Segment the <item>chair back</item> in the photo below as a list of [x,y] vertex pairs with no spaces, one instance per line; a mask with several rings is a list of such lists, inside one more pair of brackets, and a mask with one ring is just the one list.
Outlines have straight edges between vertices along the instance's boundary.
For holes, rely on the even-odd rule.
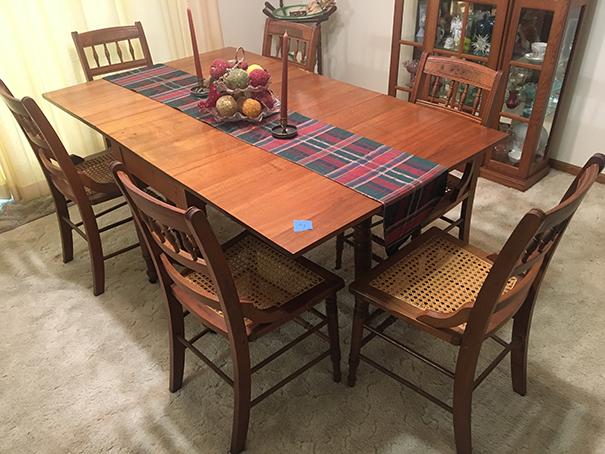
[[319,30],[316,26],[269,19],[266,20],[262,55],[267,57],[282,58],[282,42],[283,34],[287,31],[289,38],[289,61],[297,66],[314,73],[317,60],[317,51],[319,40]]
[[423,53],[417,71],[414,87],[409,101],[441,110],[455,113],[464,117],[485,125],[491,124],[493,115],[494,101],[500,84],[502,73],[480,64],[452,57],[431,56],[427,53]]
[[[0,79],[0,95],[11,112],[25,135],[33,151],[50,186],[60,192],[68,199],[78,203],[88,201],[82,179],[91,179],[79,173],[54,129],[35,101],[27,96],[21,100],[14,97],[6,85]],[[91,181],[91,186],[95,184]]]
[[566,229],[585,196],[605,166],[605,155],[595,154],[587,163],[571,185],[559,204],[554,208],[546,212],[536,209],[529,211],[521,220],[498,255],[474,302],[462,308],[453,317],[443,317],[439,320],[430,316],[424,318],[426,322],[436,327],[454,327],[467,322],[464,335],[470,342],[483,340],[486,334],[492,333],[517,313],[524,304],[533,305],[545,273]]
[[[141,22],[136,21],[134,25],[105,28],[81,33],[72,32],[72,36],[82,68],[88,81],[92,81],[94,77],[120,71],[154,65]],[[134,44],[138,41],[140,52],[136,52]]]
[[[194,207],[184,210],[170,205],[139,189],[122,164],[115,161],[112,165],[112,171],[118,185],[129,204],[136,222],[145,240],[155,265],[169,308],[173,299],[173,286],[191,296],[198,302],[215,311],[222,311],[229,331],[244,336],[244,316],[249,314],[244,313],[226,257],[203,211]],[[211,278],[216,294],[208,291],[186,279],[185,275],[195,272],[201,273]]]

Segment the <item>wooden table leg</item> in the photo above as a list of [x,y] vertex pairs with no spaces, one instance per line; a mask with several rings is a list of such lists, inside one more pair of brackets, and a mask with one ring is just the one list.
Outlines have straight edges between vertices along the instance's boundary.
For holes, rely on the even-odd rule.
[[475,158],[472,177],[469,190],[469,194],[462,204],[461,209],[461,218],[463,221],[459,229],[459,239],[469,244],[471,223],[472,217],[472,212],[477,184],[480,172],[481,164],[483,160],[483,155],[480,156]]
[[[368,316],[369,304],[362,298],[356,296],[351,343],[351,349],[349,359],[348,386],[354,386],[356,379],[356,374],[359,363],[359,358],[363,333],[363,325]],[[372,261],[371,219],[371,218],[362,222],[354,227],[355,278],[358,279],[371,269]]]
[[372,219],[370,218],[363,221],[354,227],[354,250],[355,272],[355,279],[358,279],[371,269],[372,265],[372,249],[371,226]]

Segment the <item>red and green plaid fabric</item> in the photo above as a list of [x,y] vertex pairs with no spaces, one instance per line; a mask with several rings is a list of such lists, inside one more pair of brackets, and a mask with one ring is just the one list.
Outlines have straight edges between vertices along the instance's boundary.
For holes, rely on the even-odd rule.
[[289,122],[298,126],[298,135],[295,139],[283,140],[272,138],[271,128],[277,124],[277,119],[268,118],[260,124],[238,123],[217,124],[212,115],[198,108],[199,99],[190,94],[190,89],[198,83],[195,76],[162,64],[147,68],[138,69],[106,77],[105,79],[155,100],[164,103],[213,126],[245,142],[277,155],[355,190],[384,204],[384,233],[387,246],[396,245],[425,220],[435,205],[444,194],[448,170],[439,165],[331,125],[307,117],[297,112],[289,113]]

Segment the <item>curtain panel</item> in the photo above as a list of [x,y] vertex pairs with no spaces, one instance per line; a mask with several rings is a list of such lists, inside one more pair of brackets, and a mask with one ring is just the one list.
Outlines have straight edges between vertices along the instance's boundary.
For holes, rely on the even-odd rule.
[[[43,93],[86,81],[71,37],[71,31],[85,31],[112,26],[133,24],[137,20],[142,22],[154,62],[163,62],[192,55],[191,44],[187,23],[186,8],[190,6],[193,12],[200,52],[222,47],[223,43],[217,0],[1,0],[0,5],[0,77],[17,97],[29,96],[35,99],[49,118],[70,153],[86,155],[102,150],[104,143],[99,135],[75,119],[51,105],[41,97]],[[5,105],[0,105],[0,197],[26,201],[49,193],[46,182],[30,147]]]

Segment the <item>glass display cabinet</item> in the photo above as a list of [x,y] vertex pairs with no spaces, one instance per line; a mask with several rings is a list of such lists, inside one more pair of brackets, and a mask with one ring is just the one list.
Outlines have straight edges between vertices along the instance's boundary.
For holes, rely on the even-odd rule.
[[496,103],[502,108],[491,119],[491,126],[509,133],[509,139],[488,152],[481,172],[484,177],[521,190],[526,190],[546,175],[549,170],[549,138],[556,123],[559,101],[564,94],[566,77],[588,0],[396,0],[394,19],[389,94],[406,100],[414,83],[417,65],[422,52],[467,59],[502,71],[505,81],[499,90]]

